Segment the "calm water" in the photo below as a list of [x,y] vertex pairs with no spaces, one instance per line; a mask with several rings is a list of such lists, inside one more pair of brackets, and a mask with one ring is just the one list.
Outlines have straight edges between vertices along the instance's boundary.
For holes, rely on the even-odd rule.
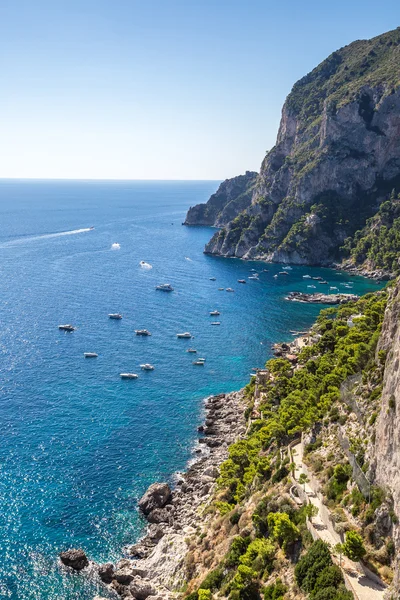
[[[301,278],[306,273],[325,276],[333,286],[350,280],[345,275],[321,269],[293,268],[287,277],[272,278],[282,268],[273,266],[257,280],[240,286],[236,281],[267,265],[204,256],[202,251],[213,230],[205,228],[187,228],[180,226],[188,206],[205,200],[217,188],[217,182],[4,182],[0,183],[0,318],[0,597],[16,599],[91,599],[97,588],[88,576],[64,575],[55,560],[59,551],[68,547],[83,547],[93,560],[110,560],[119,556],[122,545],[135,541],[144,526],[136,510],[136,500],[152,481],[169,479],[190,460],[197,426],[201,420],[202,399],[212,393],[237,389],[247,382],[251,368],[262,365],[269,356],[271,342],[290,338],[289,330],[308,328],[320,308],[283,300],[286,293],[295,289],[306,290],[311,281]],[[208,360],[204,368],[192,365],[193,356],[185,352],[192,345]],[[374,283],[353,277],[355,292],[377,289]],[[170,282],[176,290],[170,294],[155,291],[156,283]],[[72,323],[78,328],[72,335],[57,331],[59,323]],[[139,380],[120,381],[119,372],[139,372]],[[220,327],[210,326],[212,309],[220,310]],[[133,334],[136,328],[149,328],[153,337],[139,338]],[[177,340],[176,332],[190,331],[195,340]],[[110,321],[106,314],[118,311],[125,315],[122,321]],[[154,363],[154,372],[140,372],[141,362]],[[84,360],[83,352],[98,352],[98,359]],[[141,259],[153,264],[151,271],[139,268]],[[232,286],[235,294],[217,290]],[[112,243],[120,244],[120,250],[111,250]]]

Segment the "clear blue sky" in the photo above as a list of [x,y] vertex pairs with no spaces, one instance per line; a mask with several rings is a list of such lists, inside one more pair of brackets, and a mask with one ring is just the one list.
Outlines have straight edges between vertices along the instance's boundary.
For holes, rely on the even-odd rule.
[[0,0],[0,123],[0,177],[168,179],[223,179],[251,169],[257,170],[266,151],[274,144],[283,101],[296,80],[308,72],[334,50],[356,39],[371,37],[400,25],[400,2],[396,0],[337,0],[333,2],[292,0]]

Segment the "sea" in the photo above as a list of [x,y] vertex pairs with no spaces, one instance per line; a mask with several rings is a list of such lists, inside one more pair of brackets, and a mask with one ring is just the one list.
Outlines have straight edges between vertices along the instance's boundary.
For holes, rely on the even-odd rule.
[[[0,191],[0,597],[15,600],[91,600],[96,593],[108,597],[90,572],[72,575],[59,565],[58,552],[72,547],[84,549],[90,559],[110,562],[122,557],[122,546],[137,541],[146,526],[137,509],[137,500],[152,481],[174,481],[174,474],[193,460],[198,426],[203,420],[204,399],[211,394],[236,390],[248,382],[251,371],[272,357],[271,343],[292,339],[291,331],[307,330],[322,307],[284,300],[289,291],[329,291],[330,287],[361,294],[380,287],[372,281],[323,268],[296,267],[277,277],[283,266],[203,255],[204,246],[215,230],[211,228],[182,226],[187,208],[208,199],[220,183],[215,181],[81,181],[1,180]],[[168,293],[154,289],[160,283],[170,283],[175,291]],[[324,287],[303,275],[321,276],[330,283]],[[77,329],[71,334],[59,330],[58,324],[71,324]],[[138,373],[137,380],[121,380],[121,372]],[[151,337],[137,337],[134,330],[147,328]],[[206,358],[204,366],[192,365],[195,356]],[[141,371],[142,362],[154,364],[154,371]],[[193,339],[177,339],[178,333],[189,331]],[[121,312],[122,320],[110,320],[108,313]],[[84,359],[84,352],[97,352],[98,358]],[[217,318],[209,315],[213,309],[221,312]],[[189,347],[197,349],[197,356],[187,352]],[[248,279],[256,270],[260,279]]]

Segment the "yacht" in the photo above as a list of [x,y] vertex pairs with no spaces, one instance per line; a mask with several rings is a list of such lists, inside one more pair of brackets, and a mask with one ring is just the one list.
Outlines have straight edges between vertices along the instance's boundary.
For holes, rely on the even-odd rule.
[[281,271],[280,273],[279,271],[279,275],[287,275],[289,274],[285,271]]
[[234,289],[230,288],[226,288],[226,291],[229,292],[234,292]]
[[216,281],[216,278],[215,277],[211,277],[210,280],[211,281]]
[[217,289],[220,291],[224,291],[224,288],[221,287]]
[[238,283],[245,284],[246,284],[246,280],[244,279],[240,279],[239,278]]
[[170,292],[174,290],[174,289],[169,283],[165,283],[156,286],[156,290],[164,291],[166,292]]
[[205,362],[204,361],[196,360],[197,361],[193,361],[192,365],[193,363],[193,365],[204,366]]
[[120,373],[120,378],[123,379],[137,379],[139,376],[137,374],[133,373]]
[[196,360],[199,362],[203,362],[203,363],[207,360],[204,358],[197,358]]
[[277,278],[278,278],[278,275],[276,274],[272,277]]
[[250,276],[249,275],[248,279],[255,280],[259,280],[259,278],[258,274],[255,274]]
[[334,286],[330,286],[330,288],[328,289],[333,290],[337,290],[338,292],[338,287]]
[[316,289],[316,286],[314,285],[308,285],[307,288]]
[[148,363],[145,363],[140,365],[141,369],[146,371],[150,371],[154,370],[154,366]]
[[108,314],[109,318],[111,319],[118,320],[122,319],[122,315],[119,313],[110,313],[112,314]]
[[220,322],[216,321],[217,322],[212,322],[211,325],[220,325]]
[[320,283],[318,284],[326,285],[324,284],[328,284],[328,282],[324,280],[322,280],[318,282]]
[[321,281],[324,279],[320,276],[315,276],[317,277],[312,277],[313,280]]
[[219,316],[220,314],[221,313],[217,310],[214,310],[210,312],[210,316]]
[[98,354],[97,353],[89,352],[85,352],[84,355],[85,358],[94,358],[98,357]]
[[192,338],[192,335],[188,332],[183,332],[185,333],[180,333],[176,334],[177,336],[177,338],[184,339],[188,339]]
[[141,329],[139,330],[135,330],[135,334],[138,336],[151,336],[151,333],[146,329]]
[[292,270],[292,267],[288,266],[284,266],[283,268],[282,266],[282,270],[284,270],[288,271]]
[[302,276],[304,277],[302,278],[307,279],[311,279],[311,276],[307,274]]
[[188,351],[186,352],[191,353],[197,353],[197,350],[192,348],[190,348],[186,350]]
[[73,326],[69,324],[64,324],[66,325],[60,325],[58,326],[59,330],[70,332],[76,331],[74,330],[77,329]]

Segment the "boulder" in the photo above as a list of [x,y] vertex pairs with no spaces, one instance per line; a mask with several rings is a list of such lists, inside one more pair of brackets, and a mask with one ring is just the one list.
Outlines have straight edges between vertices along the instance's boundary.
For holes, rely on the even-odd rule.
[[112,563],[106,563],[101,565],[100,565],[98,569],[98,573],[101,580],[105,583],[111,583],[111,582],[114,577],[114,567]]
[[161,509],[170,501],[172,496],[170,486],[166,483],[153,483],[148,489],[139,501],[139,507],[146,516],[155,509]]
[[157,524],[151,524],[148,528],[148,534],[149,538],[153,541],[157,541],[161,539],[163,537],[164,533],[164,532],[161,526]]
[[154,596],[156,593],[150,582],[142,579],[135,579],[130,585],[130,591],[133,596],[138,600],[145,600],[150,596]]
[[88,559],[85,553],[82,549],[71,549],[64,552],[61,552],[59,556],[62,563],[67,566],[77,571],[79,571],[83,569],[89,565]]
[[150,512],[146,517],[149,523],[157,524],[162,523],[169,523],[171,519],[171,512],[164,508],[165,509],[159,508],[157,508]]
[[126,553],[130,556],[137,558],[144,558],[148,556],[153,548],[153,547],[140,542],[138,543],[126,548]]

